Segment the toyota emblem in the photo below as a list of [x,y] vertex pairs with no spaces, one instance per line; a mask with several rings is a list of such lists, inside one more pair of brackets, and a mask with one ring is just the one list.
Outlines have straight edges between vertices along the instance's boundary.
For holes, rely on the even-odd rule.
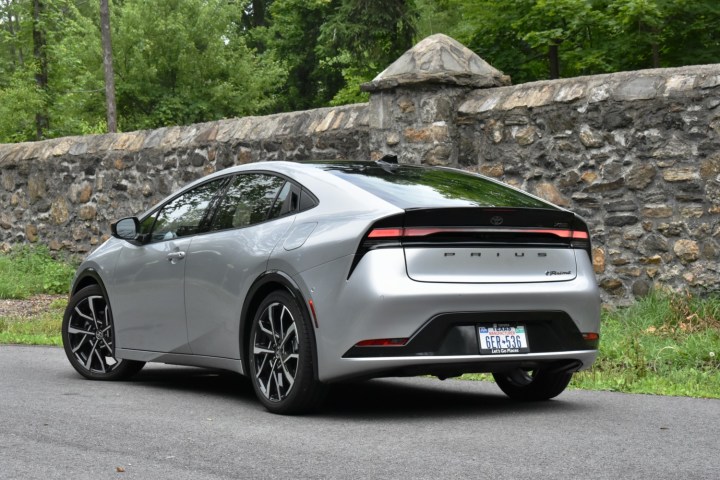
[[492,218],[491,216],[490,222],[492,225],[497,226],[501,225],[503,222],[503,218],[500,216],[493,216]]

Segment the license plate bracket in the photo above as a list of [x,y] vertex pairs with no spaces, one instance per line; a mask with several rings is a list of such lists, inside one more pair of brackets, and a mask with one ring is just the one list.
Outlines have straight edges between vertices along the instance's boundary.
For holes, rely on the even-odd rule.
[[519,324],[494,323],[496,324],[481,324],[477,326],[479,343],[479,349],[481,354],[496,355],[517,354],[530,352],[527,331],[524,324]]

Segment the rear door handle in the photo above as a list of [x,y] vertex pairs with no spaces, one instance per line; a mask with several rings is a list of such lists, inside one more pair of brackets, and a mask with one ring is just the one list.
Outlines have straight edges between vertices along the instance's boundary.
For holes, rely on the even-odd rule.
[[178,252],[172,252],[166,255],[169,262],[174,263],[185,258],[185,252],[180,251]]

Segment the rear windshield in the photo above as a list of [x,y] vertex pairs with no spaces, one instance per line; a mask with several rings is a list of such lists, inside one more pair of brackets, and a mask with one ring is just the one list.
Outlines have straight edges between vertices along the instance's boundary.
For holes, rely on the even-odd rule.
[[318,163],[314,165],[331,173],[403,209],[417,208],[468,206],[497,207],[553,208],[551,204],[542,201],[514,189],[479,176],[450,169],[376,163],[366,163],[349,164],[327,163]]

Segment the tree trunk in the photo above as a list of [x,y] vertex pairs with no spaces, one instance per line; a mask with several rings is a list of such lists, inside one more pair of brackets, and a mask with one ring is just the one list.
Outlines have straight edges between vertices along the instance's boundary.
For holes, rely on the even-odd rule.
[[657,40],[660,35],[660,31],[658,27],[655,27],[651,29],[654,39],[651,45],[652,55],[653,68],[660,68],[660,48],[659,44]]
[[[11,30],[13,31],[13,41],[17,44],[17,48],[18,58],[20,66],[23,66],[25,62],[24,61],[23,46],[18,40],[18,36],[21,31],[20,19],[14,12],[13,10],[9,10],[9,14],[10,18],[9,22]],[[12,26],[13,22],[15,23],[15,27]]]
[[[36,84],[43,93],[47,93],[48,81],[48,69],[46,35],[41,24],[44,19],[40,18],[44,15],[45,6],[42,0],[33,0],[33,20],[32,24],[33,44],[33,53],[38,65],[38,69],[35,75]],[[49,127],[49,121],[47,113],[43,106],[42,111],[36,113],[36,137],[38,141],[44,138],[44,133]]]
[[252,0],[253,15],[252,22],[254,27],[265,26],[266,22],[265,20],[266,14],[266,0]]
[[657,43],[653,43],[652,46],[652,56],[653,68],[660,68],[660,51],[659,46]]
[[560,78],[559,48],[559,45],[550,45],[548,53],[550,76],[551,79],[556,79]]
[[14,26],[14,20],[12,10],[11,12],[9,2],[1,2],[0,6],[3,7],[0,13],[4,12],[4,16],[0,18],[0,25],[6,25],[10,39],[8,43],[9,51],[13,66],[17,66],[18,62],[18,57],[16,49],[16,41],[17,37]]
[[107,115],[107,124],[108,132],[113,133],[117,132],[117,120],[113,62],[110,23],[109,0],[100,0],[101,31],[105,86],[106,105]]

